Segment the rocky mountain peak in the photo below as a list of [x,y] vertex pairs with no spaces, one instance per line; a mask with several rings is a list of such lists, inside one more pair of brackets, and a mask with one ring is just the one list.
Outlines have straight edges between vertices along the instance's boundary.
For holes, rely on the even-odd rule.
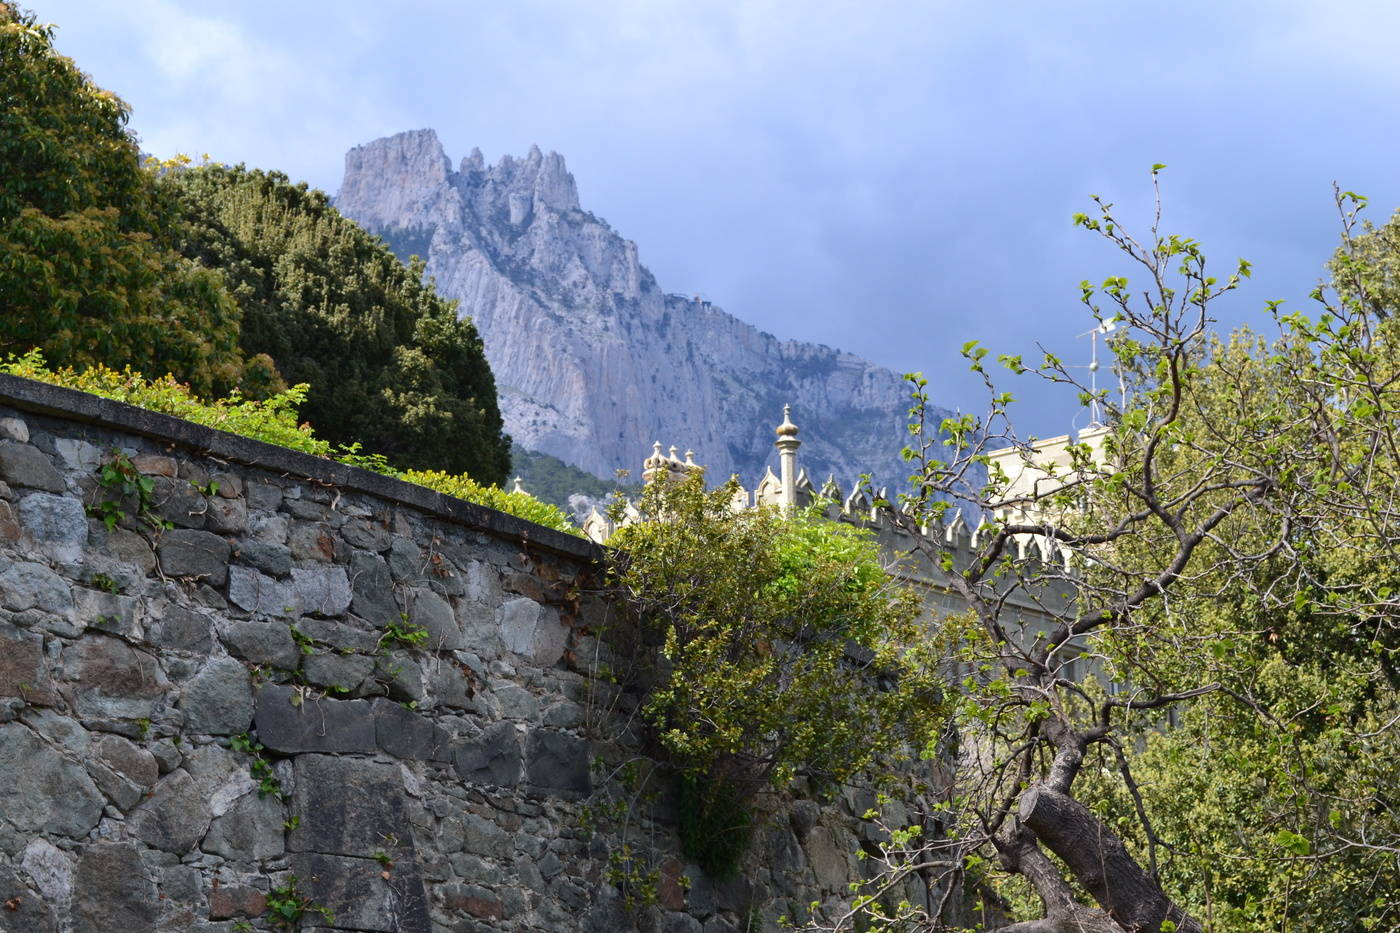
[[485,172],[485,162],[483,154],[479,148],[474,147],[469,155],[463,158],[459,170],[461,174],[469,176],[475,174],[479,174]]
[[345,180],[335,202],[342,212],[384,237],[401,257],[414,252],[427,260],[426,274],[476,322],[496,379],[507,430],[521,446],[553,455],[605,479],[619,468],[635,471],[655,440],[692,449],[717,479],[736,472],[752,485],[773,460],[772,431],[788,402],[803,431],[802,463],[819,480],[834,472],[844,485],[863,471],[895,481],[908,474],[899,452],[907,439],[908,393],[898,375],[845,352],[799,341],[779,341],[699,298],[665,293],[639,261],[637,246],[580,206],[577,187],[561,155],[534,147],[522,158],[504,156],[490,168],[476,149],[453,172],[434,133],[420,130],[358,146],[347,155]]
[[[568,171],[563,157],[554,151],[544,154],[537,145],[532,145],[525,159],[517,159],[509,155],[504,155],[485,178],[485,183],[497,185],[510,196],[526,197],[537,207],[543,207],[558,211],[580,210],[580,202],[574,178]],[[468,161],[475,165],[477,149]]]
[[346,155],[344,180],[335,200],[341,212],[354,217],[366,226],[393,226],[416,209],[417,202],[446,182],[451,173],[451,164],[434,129],[423,129],[401,133],[352,148]]

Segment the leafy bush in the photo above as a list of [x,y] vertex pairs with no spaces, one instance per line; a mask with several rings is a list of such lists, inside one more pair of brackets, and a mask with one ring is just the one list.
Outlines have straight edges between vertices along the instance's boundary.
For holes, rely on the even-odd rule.
[[446,494],[498,510],[550,528],[574,534],[579,533],[560,509],[527,493],[506,491],[498,487],[479,484],[464,474],[451,475],[441,471],[410,470],[396,475],[402,479]]
[[842,782],[868,766],[879,755],[905,749],[922,750],[939,724],[940,695],[917,596],[891,582],[870,533],[826,519],[818,510],[732,509],[733,483],[709,492],[698,474],[680,483],[651,483],[643,494],[641,512],[651,520],[621,528],[610,543],[617,547],[612,578],[643,631],[660,649],[642,712],[684,779],[694,827],[706,828],[707,837],[686,840],[690,852],[702,853],[711,868],[732,865],[734,855],[716,842],[742,843],[748,828],[737,812],[765,786],[787,787],[800,775],[822,782]]
[[18,357],[10,356],[0,363],[0,372],[78,390],[176,417],[184,420],[395,477],[568,533],[581,534],[558,509],[523,493],[506,492],[496,487],[479,484],[464,474],[395,470],[382,455],[361,453],[358,443],[339,447],[317,436],[309,424],[299,422],[298,411],[309,387],[299,384],[262,400],[243,399],[237,395],[207,402],[196,397],[188,386],[168,375],[152,380],[128,368],[118,371],[99,365],[79,372],[70,367],[48,368],[39,349]]

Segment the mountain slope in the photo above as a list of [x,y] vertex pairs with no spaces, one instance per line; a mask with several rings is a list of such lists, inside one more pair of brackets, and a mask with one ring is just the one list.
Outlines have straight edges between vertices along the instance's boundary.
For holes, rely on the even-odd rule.
[[561,156],[533,147],[523,160],[506,156],[489,168],[477,149],[454,170],[432,129],[386,137],[350,150],[336,207],[382,237],[402,256],[422,254],[441,294],[460,301],[459,313],[474,317],[496,378],[502,414],[516,444],[553,455],[604,478],[620,468],[636,471],[655,440],[693,450],[715,477],[737,472],[752,486],[772,456],[773,429],[788,402],[802,430],[801,462],[817,483],[832,472],[845,484],[862,471],[895,483],[908,473],[898,454],[906,439],[907,391],[898,375],[852,355],[815,344],[778,340],[702,300],[664,292],[639,261],[637,247],[581,207],[575,183]]

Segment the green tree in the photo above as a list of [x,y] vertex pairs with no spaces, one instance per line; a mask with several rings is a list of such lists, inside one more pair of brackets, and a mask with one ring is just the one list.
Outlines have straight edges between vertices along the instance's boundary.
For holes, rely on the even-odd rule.
[[20,353],[39,346],[56,365],[130,365],[155,374],[172,373],[205,394],[225,390],[242,381],[245,365],[237,342],[240,312],[218,276],[166,246],[173,211],[140,164],[138,148],[126,129],[127,108],[116,96],[98,88],[52,45],[53,30],[11,4],[0,0],[0,308],[6,321],[0,332],[0,351]]
[[465,472],[484,484],[504,482],[510,465],[509,438],[503,435],[494,382],[475,327],[422,281],[422,264],[406,269],[386,246],[334,210],[324,193],[290,183],[284,175],[239,167],[208,166],[165,174],[160,184],[182,204],[181,249],[186,256],[222,273],[243,312],[241,344],[246,354],[267,354],[287,381],[311,385],[302,413],[325,439],[341,444],[358,443],[404,467]]
[[[1355,259],[1354,213],[1343,198],[1347,246],[1330,294],[1315,319],[1270,305],[1279,332],[1269,341],[1244,331],[1224,341],[1212,334],[1211,304],[1250,272],[1244,261],[1222,280],[1209,273],[1199,243],[1152,228],[1141,241],[1127,232],[1108,204],[1075,219],[1136,262],[1140,284],[1117,275],[1081,291],[1095,322],[1116,325],[1108,346],[1123,393],[1098,391],[1051,354],[1033,367],[1009,355],[1000,360],[1011,371],[1068,387],[1105,419],[1098,442],[1069,445],[1068,462],[1055,466],[1012,430],[1008,395],[994,386],[983,347],[970,343],[963,351],[991,390],[988,413],[945,421],[951,451],[923,421],[923,382],[916,379],[914,487],[895,516],[911,526],[936,522],[958,500],[988,515],[971,559],[951,553],[936,537],[919,539],[969,607],[958,658],[970,671],[954,713],[964,752],[940,811],[952,829],[945,837],[889,849],[876,883],[935,865],[938,885],[961,884],[981,896],[983,929],[1129,931],[1395,928],[1400,844],[1396,672],[1400,594],[1394,572],[1400,513],[1393,503],[1400,469],[1400,358],[1394,321],[1367,283],[1387,274]],[[970,921],[860,903],[817,926],[840,927],[881,917],[891,928],[938,930]],[[1010,628],[999,607],[1009,590],[1070,593],[1068,602],[1044,601],[1045,620],[1031,632]],[[1070,556],[1069,563],[1021,561],[1018,544],[1051,541]],[[1008,482],[1022,469],[1038,470],[1050,480],[1007,499]],[[1008,445],[1021,452],[1007,468],[988,451]]]

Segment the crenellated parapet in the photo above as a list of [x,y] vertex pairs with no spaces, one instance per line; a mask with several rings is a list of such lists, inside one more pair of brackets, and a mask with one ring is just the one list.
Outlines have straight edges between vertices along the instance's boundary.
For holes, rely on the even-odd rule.
[[[751,491],[739,482],[732,505],[735,510],[803,507],[825,501],[827,518],[866,526],[877,532],[909,533],[910,513],[896,514],[887,488],[872,489],[868,479],[858,475],[847,489],[830,474],[819,489],[797,461],[798,427],[792,421],[791,406],[783,406],[783,422],[775,429],[781,477],[769,466]],[[995,517],[1003,521],[1032,521],[1036,519],[1035,502],[1061,484],[1071,461],[1065,449],[1071,442],[1069,435],[1040,441],[1028,448],[1006,447],[989,455],[1009,479],[996,499]],[[917,534],[934,540],[948,551],[973,553],[991,526],[984,513],[966,514],[957,509],[948,511],[940,521],[917,525]],[[694,451],[686,450],[685,459],[677,457],[675,444],[667,456],[658,440],[641,466],[644,482],[660,477],[675,482],[705,468],[694,460]],[[1019,559],[1066,566],[1071,555],[1045,535],[1018,535],[1015,542]],[[596,508],[584,521],[584,533],[601,544],[619,527],[641,519],[635,503],[625,503],[621,521],[614,521]],[[1080,433],[1076,442],[1090,444],[1098,451],[1108,430],[1097,426]]]
[[[910,552],[916,549],[915,535],[953,555],[954,566],[964,566],[978,550],[992,526],[987,513],[948,510],[939,521],[915,524],[908,511],[897,512],[887,488],[873,489],[866,477],[857,477],[845,489],[831,474],[818,489],[797,459],[799,427],[792,422],[790,405],[784,407],[784,420],[775,429],[781,476],[768,467],[752,490],[738,483],[732,505],[735,511],[760,507],[803,508],[822,501],[828,518],[870,528],[888,547]],[[1071,460],[1065,449],[1070,442],[1067,436],[1043,441],[1027,449],[1008,447],[990,454],[1009,479],[998,497],[995,515],[999,520],[1033,521],[1035,502],[1061,483]],[[1068,569],[1072,555],[1046,535],[1018,534],[1013,542],[1017,560]],[[649,481],[658,476],[674,482],[704,468],[695,462],[693,451],[686,451],[685,460],[678,459],[674,445],[666,457],[660,440],[653,445],[653,453],[643,461],[643,478]],[[641,520],[642,515],[634,503],[627,501],[616,521],[595,508],[582,523],[585,534],[595,542],[604,543],[617,528]],[[1079,442],[1100,445],[1107,429],[1080,433]]]

